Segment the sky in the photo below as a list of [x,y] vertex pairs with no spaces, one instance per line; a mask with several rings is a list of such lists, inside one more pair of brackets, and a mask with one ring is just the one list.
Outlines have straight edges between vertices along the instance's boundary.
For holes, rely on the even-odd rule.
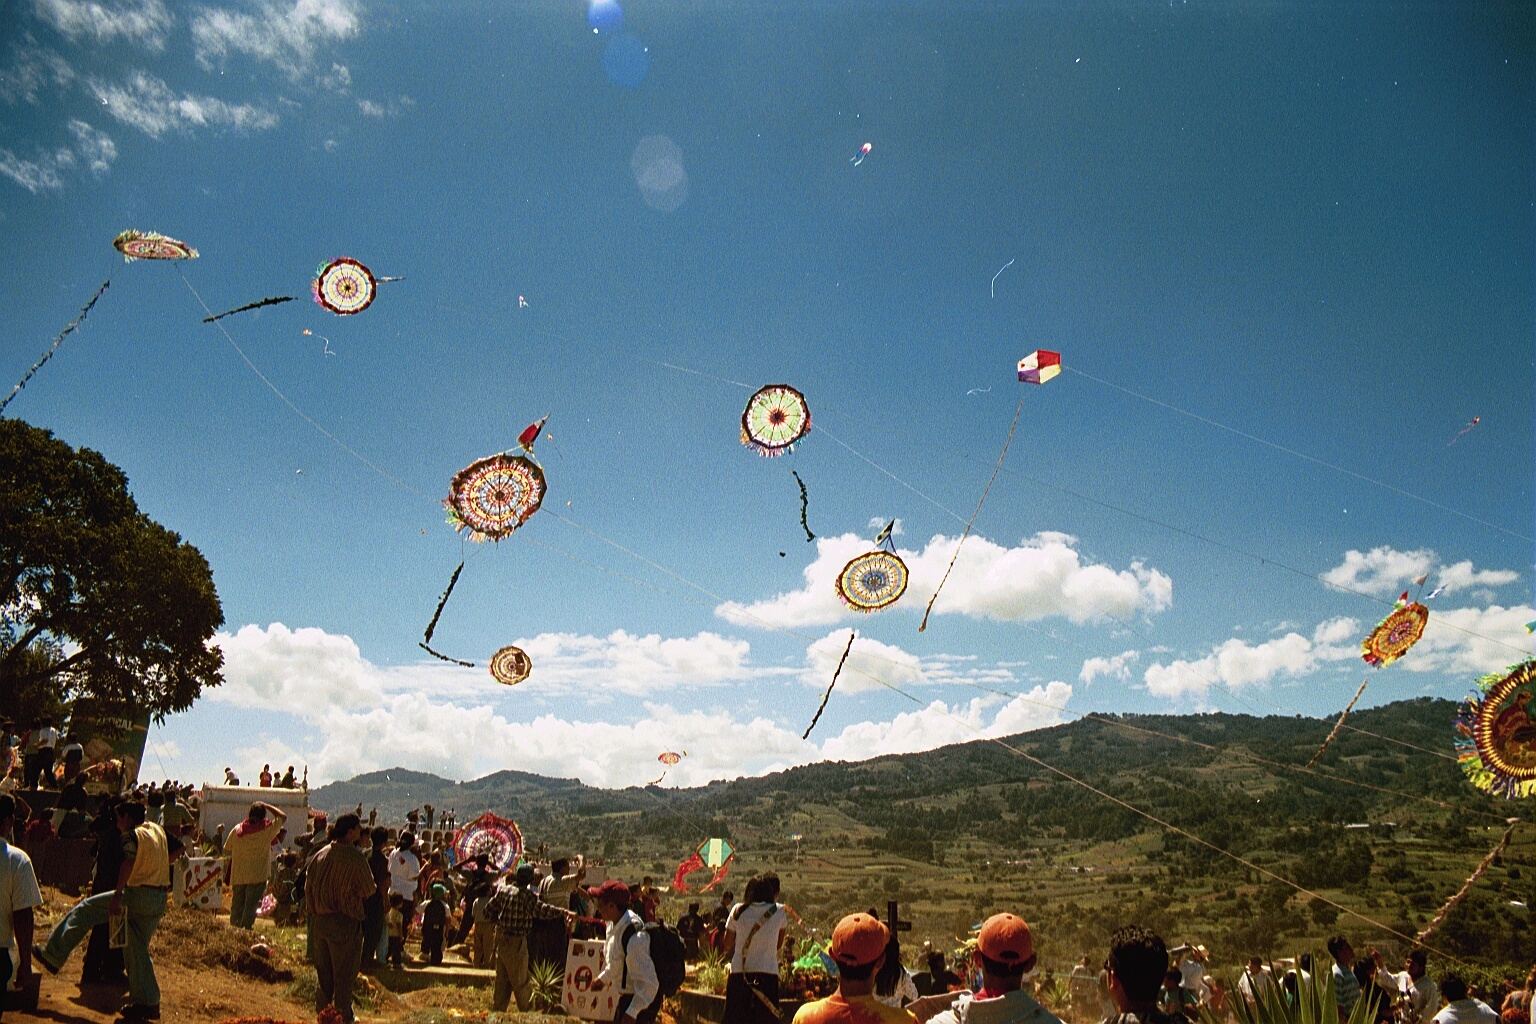
[[[0,369],[17,380],[105,279],[109,291],[6,411],[123,466],[140,507],[207,555],[223,604],[224,684],[152,729],[146,772],[196,781],[294,763],[316,783],[398,765],[465,780],[508,767],[616,787],[654,780],[662,751],[687,752],[666,787],[1017,733],[1094,711],[1336,714],[1367,677],[1364,707],[1422,694],[1449,697],[1531,652],[1536,276],[1536,16],[1526,4],[1038,3],[378,3],[371,0],[17,0],[0,8],[0,231],[14,257],[0,265]],[[501,544],[470,544],[443,520],[448,481],[546,414],[544,508]],[[833,578],[892,519],[911,585],[893,608],[865,617],[839,604]],[[807,396],[813,428],[789,456],[761,459],[738,442],[741,407],[767,383],[791,383]],[[1419,574],[1437,594],[1424,640],[1386,670],[1362,664],[1358,643]],[[363,314],[339,318],[308,299],[317,265],[339,255],[393,277]],[[129,227],[185,239],[199,260],[124,264],[110,242]],[[924,632],[917,625],[992,474],[1018,408],[1018,428]],[[436,662],[416,645],[459,560],[467,561],[432,643],[475,669]],[[1034,349],[1061,351],[1066,373],[1039,387],[1016,381],[1015,362]],[[508,643],[530,653],[530,679],[500,687],[485,664]],[[816,731],[802,739],[852,630],[858,636]],[[205,313],[283,294],[298,300],[202,324]]]

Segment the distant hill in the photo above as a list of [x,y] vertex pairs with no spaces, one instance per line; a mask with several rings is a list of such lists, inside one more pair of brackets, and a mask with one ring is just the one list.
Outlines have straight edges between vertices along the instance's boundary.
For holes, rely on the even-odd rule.
[[[1525,809],[1472,790],[1454,761],[1451,701],[1418,698],[1356,713],[1312,774],[1301,771],[1331,727],[1331,721],[1277,715],[1099,716],[994,742],[980,741],[859,762],[827,762],[691,789],[603,789],[511,770],[462,783],[397,768],[315,789],[311,803],[333,810],[376,807],[391,821],[423,803],[456,810],[460,823],[487,809],[516,818],[531,843],[604,857],[625,876],[666,875],[703,837],[727,837],[741,850],[737,873],[773,867],[785,876],[787,896],[807,919],[827,923],[846,910],[900,897],[928,933],[954,934],[993,908],[1033,913],[1065,951],[1090,950],[1117,924],[1132,918],[1211,943],[1226,956],[1281,951],[1286,942],[1316,941],[1335,926],[1387,949],[1404,943],[1351,917],[1262,875],[1269,870],[1402,933],[1415,933],[1493,845],[1507,816]],[[1437,934],[1462,955],[1529,964],[1536,956],[1536,934],[1519,902],[1531,901],[1536,835],[1522,827],[1506,856]],[[1113,797],[1198,838],[1177,835],[1109,798]],[[1236,855],[1263,871],[1245,867],[1199,840]]]

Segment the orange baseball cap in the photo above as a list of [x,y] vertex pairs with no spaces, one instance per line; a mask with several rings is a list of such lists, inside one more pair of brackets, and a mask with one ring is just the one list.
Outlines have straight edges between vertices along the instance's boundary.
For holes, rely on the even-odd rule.
[[856,913],[843,917],[834,929],[830,950],[831,959],[842,965],[850,967],[860,967],[873,963],[885,952],[889,938],[889,931],[883,923],[866,913]]
[[999,913],[987,919],[981,928],[978,938],[978,947],[983,956],[991,960],[1005,964],[1016,964],[1029,959],[1033,954],[1031,929],[1023,919],[1010,913]]

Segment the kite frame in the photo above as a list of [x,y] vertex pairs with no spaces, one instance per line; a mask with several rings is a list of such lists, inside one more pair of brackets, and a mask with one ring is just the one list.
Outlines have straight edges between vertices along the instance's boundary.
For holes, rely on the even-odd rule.
[[1457,717],[1455,742],[1458,761],[1471,784],[1486,792],[1511,798],[1536,795],[1536,766],[1524,767],[1510,764],[1495,742],[1492,732],[1493,724],[1511,697],[1523,688],[1536,689],[1536,658],[1513,666],[1504,673],[1485,675],[1477,681],[1477,692],[1462,703]]
[[[904,594],[910,579],[909,571],[902,559],[893,552],[878,548],[850,559],[839,573],[835,583],[838,596],[852,610],[867,614],[882,610],[895,603]],[[865,601],[851,596],[847,588],[847,581],[853,578],[855,567],[872,560],[881,562],[886,566],[888,575],[899,581],[890,597],[873,602]]]
[[[338,315],[355,315],[367,309],[376,298],[378,281],[369,268],[358,260],[350,257],[338,257],[322,265],[318,270],[312,285],[314,300],[328,311]],[[327,275],[343,267],[354,267],[360,270],[367,283],[366,298],[354,308],[343,308],[337,305],[327,296],[325,283]]]
[[[457,473],[451,482],[448,497],[442,501],[449,514],[446,520],[458,530],[468,530],[470,539],[479,542],[487,539],[498,542],[524,524],[541,506],[548,487],[540,464],[525,456],[502,452],[475,461]],[[529,489],[530,497],[522,511],[514,517],[515,521],[505,528],[482,529],[472,520],[477,519],[487,525],[491,517],[481,514],[469,499],[470,483],[475,476],[489,470],[493,464],[520,467],[523,474],[537,485]],[[465,508],[469,508],[472,514],[465,514]]]
[[[531,674],[532,664],[530,656],[520,648],[513,645],[508,645],[499,649],[490,659],[489,670],[495,681],[503,685],[515,685],[527,679]],[[514,661],[520,665],[520,672],[501,672],[505,661]]]
[[[759,389],[749,398],[741,417],[741,443],[763,457],[777,457],[793,450],[793,446],[810,432],[812,425],[812,418],[808,403],[803,393],[788,384],[768,384]],[[798,430],[787,441],[777,442],[763,440],[758,432],[752,429],[752,412],[761,400],[792,396],[803,413],[803,422]]]
[[[1391,664],[1406,654],[1422,637],[1429,618],[1429,609],[1424,605],[1415,601],[1395,610],[1383,619],[1371,633],[1362,642],[1362,661],[1380,668]],[[1399,631],[1406,627],[1412,635],[1405,642]]]

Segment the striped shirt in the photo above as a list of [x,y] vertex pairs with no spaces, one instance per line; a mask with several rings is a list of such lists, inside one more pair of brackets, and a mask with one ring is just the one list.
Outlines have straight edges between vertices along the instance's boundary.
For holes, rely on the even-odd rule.
[[1332,975],[1335,989],[1336,1001],[1341,1017],[1346,1017],[1359,999],[1361,992],[1359,983],[1352,971],[1343,968],[1335,962],[1332,969]]

